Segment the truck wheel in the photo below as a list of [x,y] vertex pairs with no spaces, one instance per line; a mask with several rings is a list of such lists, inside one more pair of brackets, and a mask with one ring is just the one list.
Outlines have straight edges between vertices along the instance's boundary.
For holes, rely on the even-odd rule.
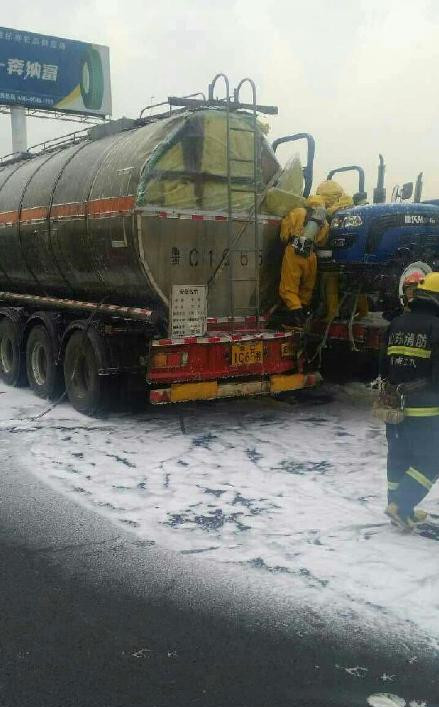
[[75,331],[72,335],[67,344],[64,360],[64,376],[68,399],[77,411],[92,416],[96,416],[103,412],[108,407],[108,392],[107,377],[99,375],[98,359],[93,346],[87,334],[82,331]]
[[100,110],[102,106],[104,87],[103,71],[101,58],[98,50],[92,47],[88,47],[85,51],[81,59],[81,67],[80,71],[81,75],[80,86],[81,96],[85,107],[91,110]]
[[16,387],[26,385],[26,372],[20,346],[20,333],[19,326],[5,317],[0,322],[0,377],[2,381],[8,385]]
[[52,400],[58,398],[62,391],[63,385],[62,371],[60,367],[56,365],[56,353],[54,345],[46,328],[42,324],[32,328],[27,341],[26,350],[26,368],[28,380],[31,388],[39,397]]

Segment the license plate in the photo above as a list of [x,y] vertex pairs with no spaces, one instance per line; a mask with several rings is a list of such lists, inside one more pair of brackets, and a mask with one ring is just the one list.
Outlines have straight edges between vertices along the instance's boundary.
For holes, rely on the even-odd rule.
[[245,366],[262,363],[263,359],[263,344],[262,340],[257,342],[248,342],[240,344],[232,344],[232,366]]

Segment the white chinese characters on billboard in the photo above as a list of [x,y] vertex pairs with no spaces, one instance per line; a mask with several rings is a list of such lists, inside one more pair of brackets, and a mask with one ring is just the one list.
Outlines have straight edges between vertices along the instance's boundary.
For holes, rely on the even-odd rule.
[[23,76],[24,79],[33,78],[55,81],[57,80],[58,66],[53,64],[42,64],[37,61],[24,61],[23,59],[9,58],[7,65],[7,72],[10,76],[15,73],[19,76]]
[[99,115],[111,115],[111,92],[108,47],[72,40],[27,33],[0,27],[0,103],[38,108]]

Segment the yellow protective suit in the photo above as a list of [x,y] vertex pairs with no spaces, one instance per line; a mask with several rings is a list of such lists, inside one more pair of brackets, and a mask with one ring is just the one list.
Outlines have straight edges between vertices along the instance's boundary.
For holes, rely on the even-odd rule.
[[343,209],[348,208],[354,205],[353,199],[347,195],[342,195],[332,206],[327,208],[328,215],[330,218],[339,210]]
[[[332,218],[337,211],[353,206],[353,201],[351,197],[346,194],[340,184],[332,180],[324,180],[317,188],[316,193],[323,198],[327,211],[329,217]],[[339,308],[339,278],[338,273],[325,273],[323,276],[323,288],[326,304],[326,320],[330,321],[337,316]],[[357,304],[357,313],[360,318],[367,316],[369,309],[366,295],[359,294]]]
[[317,257],[313,251],[307,258],[296,254],[294,247],[289,243],[285,249],[282,264],[279,292],[281,298],[288,309],[295,310],[306,308],[310,305],[317,277]]
[[[303,233],[307,212],[305,208],[300,207],[292,210],[281,222],[281,239],[287,243],[283,257],[279,290],[279,294],[284,303],[289,310],[295,310],[306,308],[310,305],[317,278],[317,258],[315,252],[311,252],[309,256],[305,257],[297,253],[293,245],[287,241],[294,237],[300,237]],[[315,245],[322,246],[326,241],[329,230],[329,225],[325,222],[319,231],[315,240]],[[308,207],[323,206],[322,201],[317,197],[310,197],[307,201]]]

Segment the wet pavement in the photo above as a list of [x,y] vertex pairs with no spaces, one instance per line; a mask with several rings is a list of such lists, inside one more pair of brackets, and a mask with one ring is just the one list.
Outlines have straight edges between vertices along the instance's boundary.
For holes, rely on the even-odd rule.
[[69,501],[20,468],[6,434],[1,435],[0,489],[1,505],[0,528],[0,613],[1,617],[0,707],[186,707],[199,705],[222,707],[364,705],[371,693],[388,692],[433,707],[439,690],[436,666],[438,655],[422,637],[413,634],[400,640],[390,626],[385,639],[368,635],[357,615],[340,616],[336,626],[322,605],[321,610],[288,599],[277,583],[283,578],[238,571],[164,551],[121,531],[102,518]]
[[[260,575],[284,577],[291,580],[278,589],[287,595],[306,596],[307,604],[322,603],[329,607],[344,603],[343,611],[362,612],[371,634],[382,631],[383,620],[402,623],[403,631],[421,630],[439,642],[439,560],[428,539],[403,535],[393,528],[383,513],[386,503],[386,443],[384,429],[371,415],[370,392],[364,384],[331,386],[278,400],[263,398],[150,408],[133,413],[112,412],[103,419],[88,419],[64,403],[48,410],[47,403],[23,389],[1,388],[0,429],[6,432],[21,464],[67,498],[108,518],[118,530],[128,530],[146,545],[168,549],[246,571],[253,568]],[[430,513],[439,513],[439,488],[437,484],[423,504]]]

